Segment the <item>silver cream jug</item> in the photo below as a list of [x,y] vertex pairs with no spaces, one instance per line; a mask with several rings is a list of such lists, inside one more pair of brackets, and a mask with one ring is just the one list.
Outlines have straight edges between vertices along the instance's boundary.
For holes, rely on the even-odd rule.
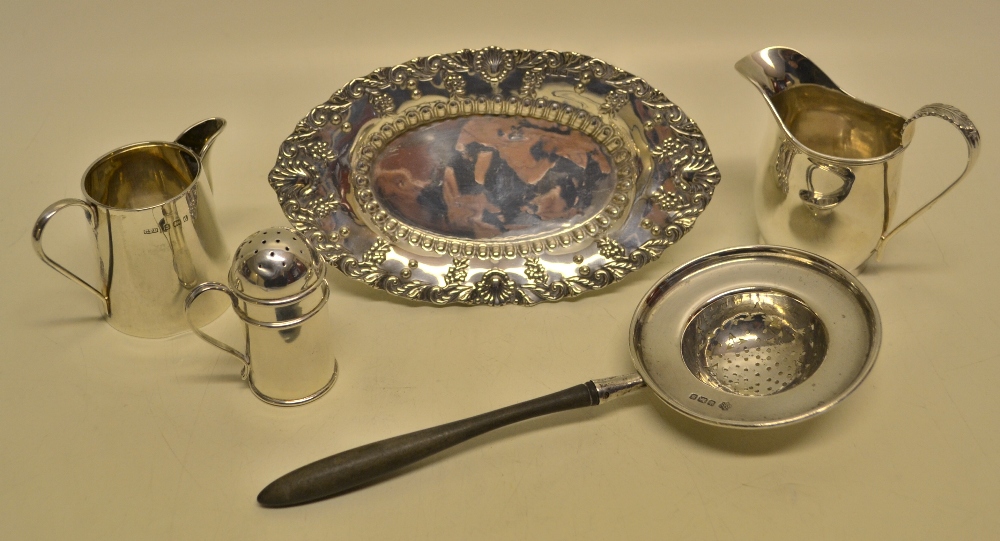
[[[979,131],[965,114],[953,106],[936,103],[921,108],[908,118],[854,98],[841,89],[810,60],[794,49],[771,46],[744,57],[734,67],[762,93],[776,121],[772,134],[765,140],[754,186],[754,207],[762,238],[766,243],[796,247],[819,254],[849,269],[860,269],[873,256],[878,260],[887,241],[957,185],[973,167],[978,155],[980,143]],[[939,117],[957,127],[968,145],[968,159],[963,172],[938,195],[892,228],[900,187],[903,154],[914,136],[914,120],[928,116]]]
[[[208,151],[225,125],[224,119],[210,118],[191,126],[172,142],[142,142],[121,147],[102,156],[87,169],[82,180],[83,199],[63,199],[47,207],[36,221],[33,231],[33,245],[38,256],[55,270],[82,286],[100,299],[103,315],[113,328],[130,335],[148,338],[168,337],[188,330],[184,307],[187,295],[200,282],[224,278],[229,257],[214,212],[212,181],[207,167]],[[82,208],[96,245],[100,282],[92,285],[48,256],[43,247],[42,238],[46,225],[60,211],[73,206]],[[192,317],[204,326],[226,310],[225,299],[209,299],[194,308]]]

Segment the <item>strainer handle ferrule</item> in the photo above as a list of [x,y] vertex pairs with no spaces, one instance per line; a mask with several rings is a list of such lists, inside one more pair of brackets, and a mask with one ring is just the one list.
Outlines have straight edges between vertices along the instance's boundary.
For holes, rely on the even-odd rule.
[[642,376],[638,373],[630,374],[592,380],[595,390],[599,399],[599,404],[615,399],[643,388],[646,386]]
[[246,352],[241,352],[217,339],[205,333],[193,322],[190,309],[197,297],[206,292],[214,290],[224,292],[230,297],[234,310],[239,311],[239,300],[232,290],[223,284],[216,282],[205,282],[195,287],[187,297],[185,303],[185,313],[189,327],[193,330],[194,333],[210,344],[232,355],[244,363],[242,374],[243,379],[249,378],[250,364],[249,357]]
[[[33,229],[33,236],[32,240],[34,249],[40,259],[54,269],[74,282],[80,285],[97,296],[101,301],[106,313],[110,313],[109,299],[106,293],[93,286],[60,264],[50,258],[45,252],[41,241],[44,229],[49,221],[60,211],[69,206],[79,206],[84,209],[85,215],[92,228],[97,228],[97,209],[91,204],[81,200],[72,198],[67,198],[54,203],[45,209],[38,218]],[[102,283],[102,289],[107,288]]]

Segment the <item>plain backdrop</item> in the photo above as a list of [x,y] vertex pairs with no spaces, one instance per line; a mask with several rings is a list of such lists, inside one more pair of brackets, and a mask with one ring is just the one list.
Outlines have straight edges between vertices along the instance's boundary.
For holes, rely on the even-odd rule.
[[[999,356],[991,341],[1000,334],[997,239],[1000,186],[995,181],[1000,6],[991,1],[654,1],[352,2],[53,2],[0,3],[0,300],[0,536],[9,539],[910,539],[991,539],[1000,535]],[[171,138],[199,119],[219,115],[230,122],[211,153],[220,221],[232,249],[249,233],[286,222],[266,179],[280,144],[305,114],[354,77],[419,56],[487,46],[574,51],[595,56],[641,76],[683,108],[704,132],[724,180],[692,232],[655,262],[607,290],[572,301],[534,307],[431,307],[396,299],[332,272],[331,334],[342,375],[330,394],[303,408],[279,409],[257,401],[239,378],[239,363],[190,335],[145,341],[120,334],[101,321],[94,297],[41,264],[31,249],[31,226],[41,210],[57,199],[79,196],[81,173],[101,153],[134,141]],[[652,282],[675,266],[714,249],[758,242],[749,193],[762,133],[771,121],[761,96],[731,67],[740,57],[768,45],[794,46],[812,59],[848,92],[904,115],[937,100],[958,106],[975,121],[984,138],[980,162],[963,186],[892,240],[884,260],[860,276],[883,314],[884,338],[879,360],[867,381],[847,401],[825,416],[783,429],[751,432],[713,428],[685,419],[643,391],[604,406],[521,423],[468,443],[376,485],[327,501],[285,510],[262,509],[253,498],[273,478],[310,461],[363,443],[469,416],[586,381],[631,371],[626,332],[635,306]],[[941,120],[922,120],[905,160],[901,216],[932,195],[961,170],[965,151],[958,133]],[[45,238],[54,255],[85,269],[94,266],[82,217],[69,213],[54,220]],[[235,333],[231,316],[214,324]]]

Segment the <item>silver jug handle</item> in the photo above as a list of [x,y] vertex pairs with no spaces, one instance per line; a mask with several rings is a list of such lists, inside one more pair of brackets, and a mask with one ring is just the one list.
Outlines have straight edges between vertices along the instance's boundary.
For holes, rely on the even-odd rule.
[[882,236],[876,249],[876,258],[880,261],[885,245],[889,239],[907,225],[927,211],[935,203],[954,188],[968,173],[972,168],[977,160],[980,149],[980,135],[978,130],[966,114],[954,106],[939,103],[935,103],[923,107],[916,111],[903,125],[903,130],[916,119],[928,116],[933,116],[946,120],[958,129],[966,141],[968,150],[968,157],[966,165],[962,173],[939,194],[917,210],[893,229]]
[[241,352],[213,337],[203,332],[192,320],[190,309],[198,296],[208,291],[215,290],[224,292],[230,297],[234,310],[239,311],[239,301],[237,297],[229,287],[217,282],[205,282],[195,287],[187,297],[185,303],[185,312],[188,324],[194,333],[210,344],[232,355],[244,363],[241,373],[241,377],[245,380],[249,377],[250,369],[250,360],[247,352]]
[[[84,209],[86,219],[95,230],[97,226],[97,210],[94,205],[78,199],[69,198],[55,202],[45,209],[38,218],[33,229],[33,248],[41,260],[60,273],[96,295],[103,303],[106,313],[110,312],[109,298],[106,293],[93,286],[60,264],[50,258],[45,252],[41,241],[44,229],[49,221],[60,211],[71,206],[78,206]],[[106,285],[102,284],[102,289],[106,289]]]

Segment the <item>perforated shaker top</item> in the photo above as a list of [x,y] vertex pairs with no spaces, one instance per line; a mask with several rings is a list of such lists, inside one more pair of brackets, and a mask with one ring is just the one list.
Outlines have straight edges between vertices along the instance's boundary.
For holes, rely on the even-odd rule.
[[325,276],[325,264],[318,254],[299,234],[287,228],[270,228],[258,232],[248,237],[239,247],[235,255],[229,276],[231,287],[250,297],[258,299],[279,299],[305,290],[312,287]]

